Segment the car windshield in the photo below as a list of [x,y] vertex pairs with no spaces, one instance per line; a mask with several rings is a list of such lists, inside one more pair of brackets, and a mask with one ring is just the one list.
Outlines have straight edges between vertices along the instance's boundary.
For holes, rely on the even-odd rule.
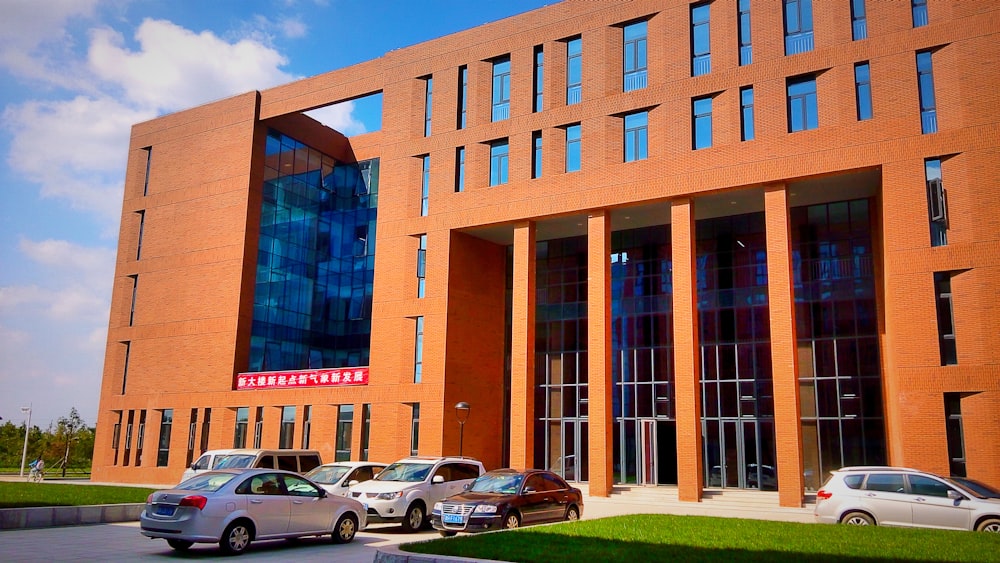
[[1000,493],[984,484],[979,482],[963,478],[961,479],[945,478],[949,483],[956,486],[960,489],[968,492],[974,496],[981,499],[990,498],[1000,498]]
[[339,481],[351,468],[343,466],[320,466],[306,473],[305,476],[314,482],[327,484]]
[[470,492],[506,494],[515,494],[517,493],[524,478],[523,474],[498,474],[496,475],[486,474],[476,479],[469,488]]
[[233,479],[237,475],[230,473],[203,473],[180,483],[176,488],[195,491],[210,492],[216,491]]
[[252,464],[256,456],[252,455],[238,454],[232,455],[217,455],[212,469],[237,468],[247,468]]
[[416,482],[421,482],[425,480],[433,466],[432,464],[407,463],[393,463],[376,476],[374,480],[383,481]]

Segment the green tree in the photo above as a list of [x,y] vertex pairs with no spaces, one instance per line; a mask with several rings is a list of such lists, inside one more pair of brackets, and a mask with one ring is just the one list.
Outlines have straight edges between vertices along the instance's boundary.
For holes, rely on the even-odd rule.
[[71,456],[75,444],[80,438],[81,433],[88,430],[77,410],[73,406],[68,417],[59,417],[55,429],[49,432],[51,439],[48,445],[47,451],[56,454],[62,477],[65,477],[68,466],[72,465],[76,458]]

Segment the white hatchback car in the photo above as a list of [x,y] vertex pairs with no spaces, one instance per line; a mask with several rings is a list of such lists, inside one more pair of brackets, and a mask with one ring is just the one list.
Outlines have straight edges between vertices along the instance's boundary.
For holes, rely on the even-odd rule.
[[848,467],[831,472],[831,476],[817,493],[817,501],[814,513],[819,523],[841,523],[853,525],[878,525],[973,530],[1000,533],[1000,499],[990,499],[937,475],[912,469],[893,467]]
[[449,496],[463,491],[466,484],[470,483],[486,471],[480,461],[466,457],[424,457],[416,456],[402,459],[390,465],[373,479],[350,487],[349,496],[365,505],[369,522],[377,523],[386,522],[401,523],[404,531],[412,532],[428,526],[430,509],[438,502]]
[[349,487],[372,479],[385,468],[387,464],[381,463],[354,461],[342,461],[321,465],[307,472],[304,476],[333,494],[348,497]]

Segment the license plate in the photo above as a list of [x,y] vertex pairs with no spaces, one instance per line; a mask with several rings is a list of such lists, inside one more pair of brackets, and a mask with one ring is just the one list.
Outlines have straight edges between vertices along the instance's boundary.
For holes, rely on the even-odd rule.
[[156,505],[154,512],[156,515],[167,516],[173,516],[175,509],[175,507],[167,505]]
[[463,519],[462,515],[456,514],[443,514],[442,517],[442,522],[450,524],[463,524]]

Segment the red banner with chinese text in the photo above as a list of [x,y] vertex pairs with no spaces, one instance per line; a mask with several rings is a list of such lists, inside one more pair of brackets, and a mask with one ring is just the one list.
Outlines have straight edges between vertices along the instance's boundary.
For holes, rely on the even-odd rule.
[[238,374],[236,384],[236,390],[287,389],[311,387],[322,387],[352,385],[368,385],[369,367],[352,367],[345,368],[286,371],[242,373]]

